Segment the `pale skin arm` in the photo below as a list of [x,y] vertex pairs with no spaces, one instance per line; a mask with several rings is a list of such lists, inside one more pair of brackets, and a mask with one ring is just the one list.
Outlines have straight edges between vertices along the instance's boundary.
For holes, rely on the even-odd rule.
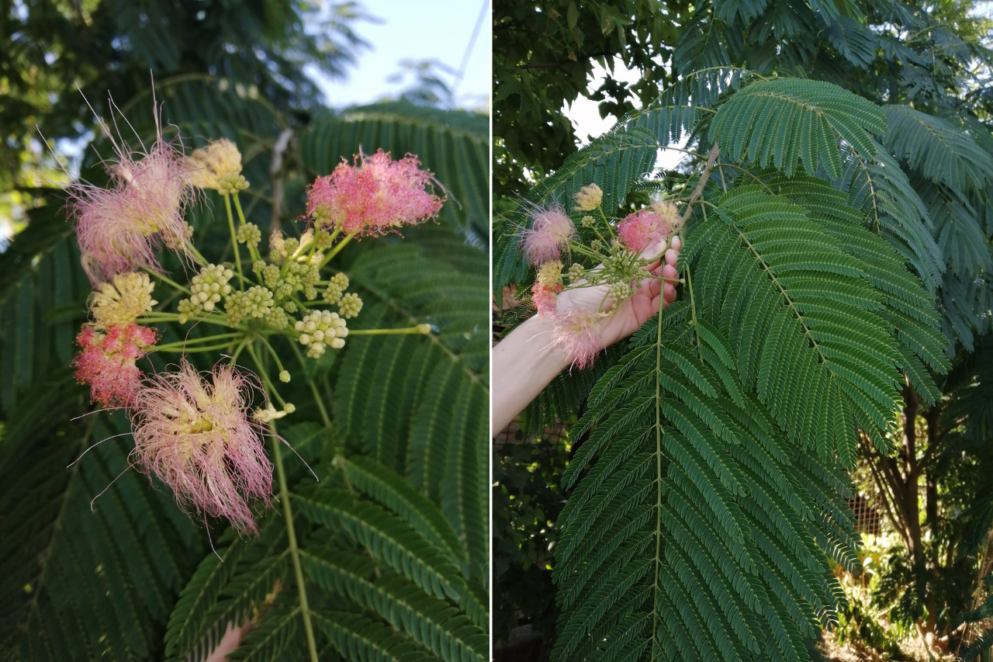
[[[550,346],[553,321],[536,315],[522,324],[493,348],[492,403],[492,435],[499,433],[563,370],[569,367],[570,358]],[[626,301],[615,315],[603,319],[600,326],[605,347],[632,334],[659,311],[661,294],[666,306],[676,300],[676,291],[674,282],[666,282],[664,286],[659,278],[661,261],[656,261],[645,268],[656,277],[645,279],[635,295]],[[564,313],[576,308],[597,310],[608,286],[565,290],[558,298],[558,309]],[[674,255],[661,269],[661,277],[675,281],[677,277]]]

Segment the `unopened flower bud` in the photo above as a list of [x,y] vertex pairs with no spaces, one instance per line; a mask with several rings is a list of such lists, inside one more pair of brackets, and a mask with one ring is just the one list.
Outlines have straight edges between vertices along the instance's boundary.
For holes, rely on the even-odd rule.
[[362,309],[363,303],[359,296],[353,293],[344,294],[339,303],[339,314],[346,319],[350,319],[356,317]]
[[281,382],[287,383],[291,381],[291,376],[288,370],[282,370],[279,374],[279,378]]
[[249,247],[252,248],[258,245],[261,240],[261,231],[254,223],[249,223],[240,227],[237,231],[236,238],[239,243],[245,244]]
[[576,195],[576,208],[582,211],[591,211],[597,209],[600,205],[602,200],[603,192],[597,184],[591,184],[581,188]]

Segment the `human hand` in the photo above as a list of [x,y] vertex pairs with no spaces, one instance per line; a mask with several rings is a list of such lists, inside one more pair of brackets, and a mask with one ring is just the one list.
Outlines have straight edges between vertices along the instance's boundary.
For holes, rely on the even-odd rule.
[[[646,249],[640,256],[644,259],[658,257],[645,267],[647,277],[640,282],[635,294],[624,301],[615,313],[600,319],[600,333],[604,348],[634,333],[663,306],[673,303],[676,299],[677,258],[682,246],[681,238],[674,236],[669,247],[659,256],[664,244],[657,244]],[[601,308],[610,286],[605,284],[591,287],[570,288],[560,294],[557,301],[558,309],[562,314],[567,314],[573,310],[595,311],[599,310],[611,310],[614,301],[609,296]]]

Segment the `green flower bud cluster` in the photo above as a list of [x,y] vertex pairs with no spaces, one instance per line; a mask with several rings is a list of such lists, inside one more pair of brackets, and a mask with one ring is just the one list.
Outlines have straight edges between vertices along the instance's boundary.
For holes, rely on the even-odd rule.
[[349,278],[343,273],[338,273],[331,278],[328,286],[323,294],[324,301],[330,304],[336,304],[340,301],[343,294],[349,285]]
[[279,266],[287,255],[285,248],[285,244],[286,240],[281,232],[277,230],[273,232],[270,237],[269,244],[270,251],[269,260],[272,264]]
[[230,195],[249,188],[249,183],[243,175],[239,174],[230,173],[218,178],[218,185],[217,189],[221,195]]
[[348,319],[356,317],[362,309],[363,303],[359,296],[354,293],[348,293],[342,296],[338,305],[339,309],[339,313],[343,318]]
[[271,264],[263,268],[262,271],[263,281],[268,288],[275,290],[279,285],[281,274],[280,269],[277,265]]
[[269,258],[271,263],[256,270],[261,272],[264,284],[274,293],[275,305],[281,306],[288,312],[295,312],[298,306],[291,300],[295,292],[302,291],[306,300],[315,300],[318,294],[316,286],[320,279],[319,269],[323,260],[323,253],[319,252],[310,255],[311,246],[315,249],[322,245],[330,245],[331,239],[327,233],[319,230],[317,234],[308,230],[299,240],[294,238],[284,238],[280,232],[274,233],[270,239],[271,252]]
[[328,311],[313,311],[296,323],[294,328],[300,333],[299,338],[300,343],[308,347],[307,356],[318,359],[325,351],[326,345],[336,349],[342,348],[345,343],[344,339],[348,334],[346,323],[338,314]]
[[628,284],[620,282],[612,284],[609,290],[609,296],[614,299],[614,306],[617,307],[632,294],[632,289]]
[[296,292],[302,290],[307,300],[314,300],[317,296],[316,284],[320,281],[319,267],[320,263],[319,253],[306,262],[289,261],[281,268],[275,265],[268,265],[262,271],[263,280],[266,286],[273,291],[276,304],[282,306],[289,312],[295,311],[296,305],[291,301],[286,301]]
[[287,314],[287,312],[295,312],[295,304],[294,306],[294,311],[287,311],[282,307],[273,307],[264,318],[267,325],[277,330],[282,330],[288,327],[290,319]]
[[273,308],[273,294],[269,289],[259,286],[255,286],[244,292],[235,292],[228,296],[225,305],[229,325],[236,326],[244,317],[263,318],[269,315]]
[[315,263],[311,262],[306,263],[292,262],[287,265],[286,273],[283,278],[285,283],[289,285],[292,289],[291,291],[303,290],[307,300],[314,300],[317,296],[316,284],[320,281],[319,267],[320,261]]
[[236,237],[238,243],[245,244],[250,248],[257,247],[261,240],[261,232],[257,225],[248,222],[237,230]]
[[[644,268],[648,261],[639,257],[628,250],[621,244],[615,241],[603,257],[602,267],[592,270],[583,270],[581,265],[573,264],[570,270],[570,285],[582,278],[590,285],[596,286],[604,284],[608,285],[608,295],[613,301],[613,310],[617,309],[626,300],[633,295],[646,275]],[[611,312],[606,310],[602,312]]]
[[318,228],[314,235],[314,242],[317,251],[323,251],[329,249],[332,245],[333,239],[330,233],[322,229]]
[[180,301],[178,305],[179,319],[180,323],[185,323],[189,317],[197,314],[202,311],[212,312],[216,304],[231,293],[232,289],[228,282],[234,275],[233,270],[222,265],[209,264],[201,269],[199,273],[191,279],[191,297]]
[[593,228],[595,221],[594,217],[588,215],[583,216],[581,221],[582,227],[587,228]]
[[314,225],[319,227],[322,226],[330,225],[331,221],[331,209],[326,205],[321,204],[317,206],[313,211],[311,215],[314,221]]

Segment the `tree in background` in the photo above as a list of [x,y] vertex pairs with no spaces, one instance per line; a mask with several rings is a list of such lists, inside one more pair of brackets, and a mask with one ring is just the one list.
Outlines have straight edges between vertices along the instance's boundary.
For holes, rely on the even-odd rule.
[[[853,214],[882,250],[881,239],[923,286],[915,312],[896,302],[900,297],[889,277],[869,277],[899,311],[883,317],[902,348],[891,358],[899,373],[876,382],[884,373],[859,377],[858,390],[884,388],[888,399],[879,402],[885,425],[870,423],[873,414],[817,397],[802,407],[861,435],[849,439],[826,457],[839,468],[863,463],[879,475],[897,530],[906,535],[905,559],[878,598],[889,606],[899,602],[921,638],[941,649],[978,654],[977,633],[984,631],[989,523],[970,505],[989,493],[981,477],[990,439],[983,414],[959,405],[962,395],[989,391],[978,348],[990,328],[993,142],[990,135],[990,24],[968,3],[699,1],[690,13],[653,3],[653,9],[677,27],[662,85],[639,111],[627,112],[612,132],[566,158],[533,168],[538,185],[525,196],[538,205],[556,200],[567,204],[581,185],[596,182],[604,188],[605,208],[627,210],[659,192],[687,202],[702,185],[689,225],[684,269],[697,288],[693,327],[708,314],[723,334],[760,324],[759,339],[773,331],[751,316],[760,294],[744,289],[733,242],[720,244],[721,226],[748,210],[773,224],[734,191],[750,184],[805,209],[813,220],[820,214]],[[720,553],[708,545],[723,539],[733,546],[726,530],[709,538],[673,495],[637,511],[634,500],[613,501],[619,484],[627,495],[638,481],[622,433],[638,434],[643,424],[691,435],[681,426],[688,420],[722,438],[724,419],[701,409],[700,394],[664,386],[660,403],[674,397],[702,418],[682,419],[638,389],[649,366],[638,362],[639,350],[667,347],[666,333],[678,333],[678,313],[667,312],[656,344],[653,323],[634,345],[601,357],[592,373],[558,378],[524,414],[524,434],[540,432],[547,423],[583,414],[571,433],[572,459],[566,477],[554,482],[575,487],[549,538],[556,541],[560,659],[748,659],[745,607],[732,608],[748,571],[728,572]],[[841,378],[833,356],[852,369],[868,367],[867,348],[846,322],[832,339],[819,337],[817,311],[841,312],[846,302],[803,301],[817,292],[853,302],[813,275],[800,292],[768,271],[771,280],[805,329],[807,341],[795,346],[819,353],[815,362]],[[681,585],[694,606],[683,612],[683,599],[667,597],[679,616],[657,609],[654,625],[637,620],[641,582],[630,573],[645,559],[637,546],[657,538],[667,582],[648,570],[648,586]],[[509,197],[506,214],[496,222],[495,287],[513,284],[520,293],[533,282],[534,272],[519,258],[518,229],[529,222]],[[779,372],[757,392],[795,447],[814,455],[821,434],[797,428],[775,397],[794,378]],[[548,140],[496,123],[495,140],[507,146],[506,162],[530,165]],[[540,5],[544,19],[518,25],[520,43],[546,44],[548,34],[566,29],[566,19]],[[661,475],[649,472],[650,495],[686,461],[666,441]],[[502,64],[511,83],[526,76],[534,51],[515,53]],[[659,147],[689,151],[676,172],[654,170]],[[873,104],[871,130],[842,128],[847,122],[869,122],[869,107],[827,91],[845,88]],[[745,346],[729,353],[746,388],[752,379]],[[775,341],[761,342],[763,361],[772,366],[791,350]],[[813,203],[812,176],[845,195]],[[642,512],[661,524],[634,536],[621,523],[633,525]],[[846,250],[861,260],[875,254],[868,239]],[[528,314],[526,306],[511,307],[502,321],[510,327]],[[602,18],[597,6],[576,4],[579,18]],[[561,38],[556,53],[540,61],[556,62],[568,57],[569,47]],[[707,363],[704,333],[689,341]],[[732,487],[730,500],[751,514],[749,503]],[[732,294],[749,307],[737,312],[725,307]],[[552,134],[544,118],[529,129]],[[803,659],[799,643],[792,653],[767,654]],[[617,588],[612,596],[596,594],[596,586]],[[953,578],[969,577],[969,596]],[[583,559],[593,540],[602,553]],[[817,605],[813,592],[795,604]],[[797,547],[779,560],[796,563]],[[808,119],[802,108],[813,108],[821,120]],[[789,395],[791,403],[804,402],[802,391]]]
[[[312,80],[303,74],[303,67],[310,64],[329,77],[341,77],[366,45],[353,27],[367,17],[355,2],[338,3],[319,9],[291,0],[272,0],[231,4],[175,2],[137,4],[129,2],[13,2],[0,18],[6,55],[0,65],[0,126],[5,127],[0,152],[0,196],[28,195],[35,183],[24,168],[39,166],[46,155],[39,144],[39,133],[50,141],[91,139],[94,115],[109,117],[109,98],[121,104],[147,92],[150,71],[160,78],[182,76],[228,82],[230,91],[242,100],[250,93],[293,119],[296,114],[304,118],[319,106],[319,94]],[[80,102],[82,92],[94,110]],[[314,28],[305,34],[304,23]]]
[[[494,191],[498,198],[514,193],[522,194],[539,178],[552,171],[577,149],[574,128],[562,109],[582,95],[601,102],[601,114],[619,116],[635,108],[634,98],[642,105],[654,99],[667,82],[666,68],[678,30],[676,26],[689,16],[690,3],[643,0],[632,2],[585,2],[581,0],[558,0],[536,3],[529,0],[496,0],[493,5],[494,147]],[[640,80],[632,86],[612,76],[615,58],[640,74]],[[604,81],[592,94],[587,91],[596,65],[608,70]]]
[[[331,112],[300,69],[308,63],[336,76],[362,51],[356,25],[366,14],[355,4],[326,5],[316,14],[308,3],[274,1],[243,3],[17,2],[4,15],[4,71],[0,73],[5,153],[0,181],[21,215],[0,258],[0,564],[0,659],[205,659],[224,637],[237,641],[236,659],[313,659],[301,613],[309,610],[319,659],[365,660],[378,656],[431,660],[483,660],[486,649],[486,531],[487,293],[488,119],[482,114],[397,102]],[[337,255],[371,327],[428,324],[435,330],[423,347],[406,342],[414,336],[355,336],[343,350],[302,362],[291,344],[279,343],[260,362],[285,366],[294,378],[278,390],[297,410],[280,421],[279,433],[322,478],[316,486],[303,463],[285,452],[287,481],[278,492],[293,504],[295,544],[280,507],[258,518],[259,538],[241,538],[223,521],[192,522],[179,511],[167,486],[127,470],[132,443],[124,413],[97,411],[70,370],[75,332],[86,319],[88,286],[52,162],[34,135],[35,123],[55,149],[79,151],[82,178],[100,184],[107,178],[96,155],[110,153],[75,86],[77,82],[99,116],[116,122],[131,144],[152,144],[156,135],[150,68],[167,141],[181,134],[186,152],[222,136],[239,146],[250,188],[241,193],[246,220],[263,230],[300,234],[307,184],[360,151],[415,152],[459,204],[444,205],[438,222],[404,232],[403,243],[387,237],[351,242]],[[187,215],[199,251],[234,263],[222,195],[208,191]],[[191,331],[168,321],[160,326],[166,345],[204,337],[203,323]],[[179,298],[164,285],[155,290],[163,320],[175,313]],[[169,253],[162,256],[166,273],[183,274],[183,265]],[[199,371],[212,367],[201,352],[187,355]],[[166,362],[153,355],[149,372],[168,372]]]

